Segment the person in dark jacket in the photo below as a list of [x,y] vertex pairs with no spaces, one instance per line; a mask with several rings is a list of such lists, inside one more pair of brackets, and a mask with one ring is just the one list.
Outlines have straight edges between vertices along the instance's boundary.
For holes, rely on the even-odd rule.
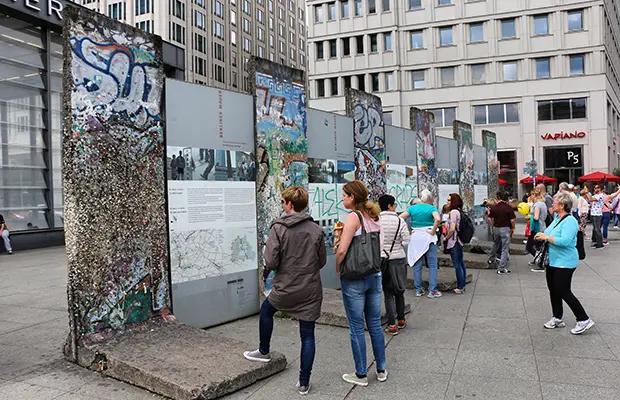
[[282,204],[286,215],[276,220],[273,224],[266,245],[264,279],[272,271],[276,272],[273,278],[272,290],[261,306],[259,325],[260,339],[259,349],[245,352],[244,357],[250,361],[270,362],[270,342],[273,330],[274,314],[280,311],[298,320],[300,329],[301,347],[300,371],[298,384],[299,394],[308,394],[310,387],[310,377],[315,355],[315,322],[320,316],[323,297],[323,289],[319,271],[326,263],[326,250],[323,230],[308,214],[304,213],[308,203],[308,193],[303,187],[296,186],[287,188],[282,194]]

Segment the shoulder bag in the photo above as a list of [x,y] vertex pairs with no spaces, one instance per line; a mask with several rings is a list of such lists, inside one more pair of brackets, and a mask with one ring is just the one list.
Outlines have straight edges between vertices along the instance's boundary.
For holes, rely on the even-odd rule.
[[358,211],[354,211],[358,217],[361,225],[361,235],[353,237],[340,268],[340,275],[342,279],[351,280],[360,280],[370,275],[375,274],[381,271],[381,263],[380,232],[367,232],[362,215]]

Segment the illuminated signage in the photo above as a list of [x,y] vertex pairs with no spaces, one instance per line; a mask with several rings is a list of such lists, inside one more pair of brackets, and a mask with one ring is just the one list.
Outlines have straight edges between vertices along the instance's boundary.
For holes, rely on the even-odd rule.
[[571,139],[576,138],[581,139],[586,137],[586,132],[580,131],[568,132],[560,131],[562,132],[552,133],[546,133],[540,137],[544,140],[560,140]]
[[51,22],[58,22],[62,21],[62,14],[65,4],[65,0],[0,0],[0,4],[4,4],[24,12],[35,15],[48,20]]

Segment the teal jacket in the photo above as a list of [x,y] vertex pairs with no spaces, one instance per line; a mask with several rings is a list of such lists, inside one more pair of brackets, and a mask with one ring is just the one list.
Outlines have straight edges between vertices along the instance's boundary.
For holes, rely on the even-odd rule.
[[556,217],[552,224],[544,232],[546,235],[554,237],[554,243],[549,242],[549,265],[558,268],[577,268],[579,261],[579,257],[576,245],[577,241],[578,223],[576,219],[570,214],[560,222],[560,218]]

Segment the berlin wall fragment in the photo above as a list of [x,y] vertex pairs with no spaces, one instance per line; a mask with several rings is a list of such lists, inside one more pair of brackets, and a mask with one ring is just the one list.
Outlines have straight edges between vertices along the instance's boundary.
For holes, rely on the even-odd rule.
[[63,170],[65,209],[64,221],[69,274],[68,285],[72,356],[77,358],[77,345],[99,342],[114,336],[132,325],[167,316],[169,307],[168,245],[165,198],[164,155],[162,107],[163,71],[161,38],[149,34],[88,10],[69,7],[64,12],[63,151]]
[[378,201],[379,197],[387,192],[387,176],[385,142],[385,134],[381,99],[377,96],[349,88],[345,92],[346,100],[346,115],[353,118],[354,126],[354,140],[355,158],[356,178],[366,184],[369,190],[369,200]]
[[[306,136],[307,127],[305,78],[303,71],[258,58],[252,58],[250,68],[250,76],[253,81],[252,93],[254,94],[255,114],[255,138],[257,170],[256,183],[258,246],[258,254],[263,254],[272,223],[282,215],[281,194],[288,186],[301,186],[308,187],[308,150]],[[264,258],[259,255],[259,277],[261,277],[264,266]],[[262,293],[263,279],[259,279]]]
[[436,207],[438,206],[439,192],[438,187],[436,161],[435,159],[436,149],[436,136],[434,116],[432,113],[411,106],[410,113],[410,122],[411,128],[416,134],[417,145],[418,181],[418,189],[420,194],[426,188],[432,193]]
[[458,145],[459,184],[459,189],[460,195],[463,201],[463,211],[473,216],[475,200],[474,189],[474,154],[473,139],[471,125],[460,121],[454,121],[453,126],[453,136]]
[[495,198],[496,194],[499,189],[499,162],[497,154],[497,141],[495,133],[487,130],[482,130],[482,136],[483,146],[486,150],[487,154],[488,189],[488,199]]

